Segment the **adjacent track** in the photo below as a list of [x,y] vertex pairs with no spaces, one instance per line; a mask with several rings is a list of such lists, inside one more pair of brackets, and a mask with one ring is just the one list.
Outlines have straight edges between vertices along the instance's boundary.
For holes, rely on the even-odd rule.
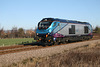
[[[41,48],[43,46],[23,46],[25,47],[17,46],[18,47],[14,46],[12,47],[10,47],[6,49],[7,48],[3,49],[0,49],[0,55],[2,55],[10,53],[14,53],[24,51],[30,50],[37,49]],[[14,48],[13,49],[13,47],[14,47]]]

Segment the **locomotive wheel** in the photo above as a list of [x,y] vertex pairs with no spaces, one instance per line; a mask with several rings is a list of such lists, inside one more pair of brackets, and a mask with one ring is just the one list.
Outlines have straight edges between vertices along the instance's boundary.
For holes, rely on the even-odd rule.
[[54,42],[54,45],[59,45],[59,42]]
[[50,46],[54,45],[54,42],[50,42],[49,41],[48,46]]

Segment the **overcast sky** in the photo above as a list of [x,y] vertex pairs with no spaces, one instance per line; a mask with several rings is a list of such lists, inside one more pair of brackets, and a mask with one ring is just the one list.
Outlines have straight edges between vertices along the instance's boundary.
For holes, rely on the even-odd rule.
[[34,29],[37,25],[39,21],[43,18],[49,17],[56,18],[72,20],[75,20],[88,22],[94,27],[98,25],[99,27],[100,25],[100,0],[0,0],[0,28],[2,28],[2,27],[6,30],[8,30],[13,29],[11,28],[15,26],[19,28],[21,27],[25,29],[29,29],[33,28]]

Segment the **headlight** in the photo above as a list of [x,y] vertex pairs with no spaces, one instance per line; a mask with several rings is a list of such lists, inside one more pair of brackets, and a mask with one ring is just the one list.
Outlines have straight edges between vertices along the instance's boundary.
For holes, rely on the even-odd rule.
[[49,32],[48,35],[50,34]]
[[37,34],[38,36],[38,33]]

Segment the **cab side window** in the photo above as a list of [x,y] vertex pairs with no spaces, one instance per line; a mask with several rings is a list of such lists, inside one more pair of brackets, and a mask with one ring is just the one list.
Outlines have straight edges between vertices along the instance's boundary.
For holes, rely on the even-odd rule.
[[58,23],[58,26],[60,26],[60,23]]
[[71,25],[71,28],[69,28],[69,34],[75,34],[75,25]]
[[53,25],[53,27],[56,26],[56,21]]
[[89,32],[88,27],[89,26],[84,26],[84,33],[88,33]]

